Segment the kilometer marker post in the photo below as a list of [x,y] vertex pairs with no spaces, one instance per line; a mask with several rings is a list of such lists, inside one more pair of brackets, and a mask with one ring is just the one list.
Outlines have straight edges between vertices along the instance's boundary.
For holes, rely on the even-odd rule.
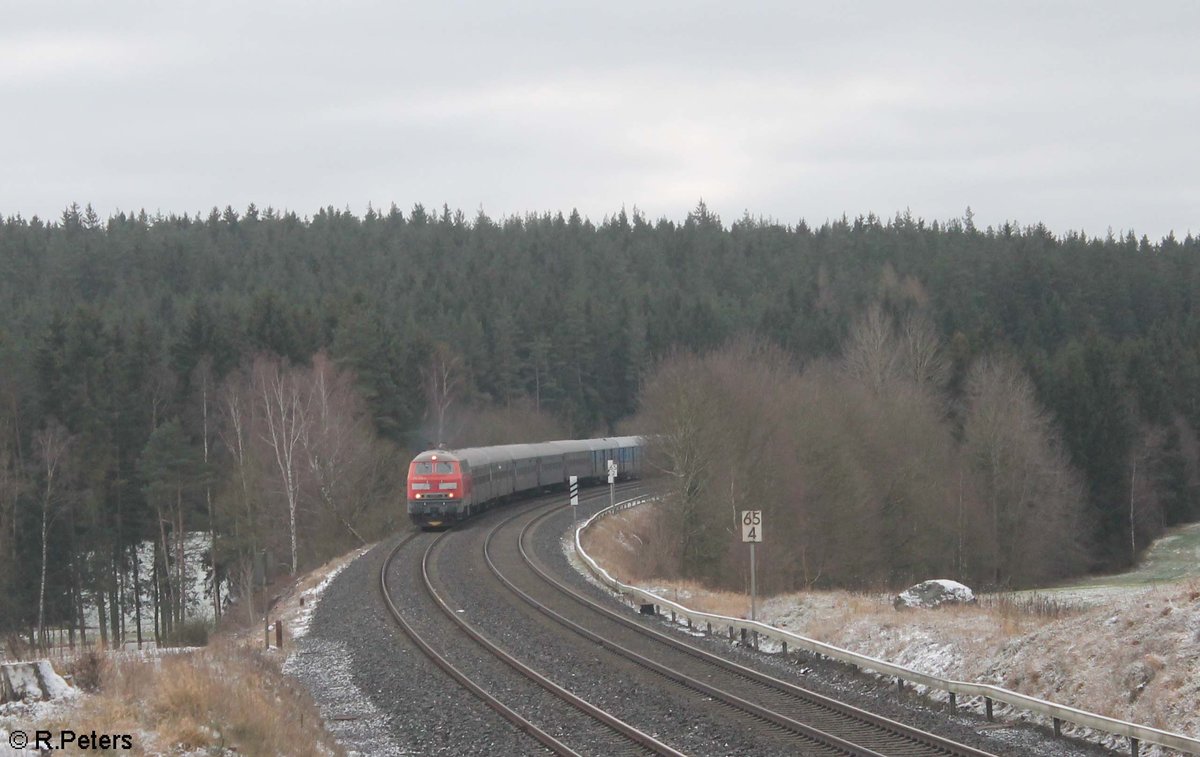
[[750,621],[756,621],[756,577],[755,544],[763,542],[762,510],[746,510],[741,512],[742,541],[750,544],[751,590],[751,604]]

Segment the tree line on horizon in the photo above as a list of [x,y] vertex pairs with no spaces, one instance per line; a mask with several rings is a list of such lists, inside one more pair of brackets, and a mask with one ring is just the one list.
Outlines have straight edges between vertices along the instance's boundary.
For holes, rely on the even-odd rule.
[[[1095,570],[1126,566],[1163,528],[1200,517],[1197,431],[1200,427],[1200,246],[1196,238],[1054,235],[1039,225],[976,229],[971,216],[942,222],[868,216],[809,226],[744,217],[726,225],[701,203],[681,222],[622,211],[595,223],[574,212],[499,219],[420,207],[354,214],[327,208],[310,217],[254,207],[199,215],[98,214],[73,205],[53,222],[9,216],[0,225],[0,624],[8,630],[77,621],[82,600],[107,603],[109,620],[131,614],[122,588],[143,582],[165,618],[171,617],[171,576],[178,573],[177,533],[213,529],[220,538],[207,568],[223,578],[248,570],[250,550],[269,544],[280,569],[302,568],[401,523],[403,466],[406,454],[438,442],[455,445],[612,433],[638,409],[639,391],[654,367],[676,353],[708,355],[733,342],[756,340],[772,345],[800,368],[841,357],[855,324],[873,307],[892,324],[920,315],[945,353],[944,413],[961,435],[971,389],[971,368],[984,355],[1006,355],[1021,370],[1081,485],[1082,566]],[[236,386],[253,398],[267,365],[302,385],[304,402],[316,401],[319,379],[341,386],[344,421],[382,463],[356,480],[356,503],[324,504],[311,449],[300,496],[292,501],[269,444],[265,399],[255,412],[254,500],[263,516],[252,529],[233,512],[243,480],[214,398]],[[147,541],[162,545],[147,576],[131,576],[130,545]]]

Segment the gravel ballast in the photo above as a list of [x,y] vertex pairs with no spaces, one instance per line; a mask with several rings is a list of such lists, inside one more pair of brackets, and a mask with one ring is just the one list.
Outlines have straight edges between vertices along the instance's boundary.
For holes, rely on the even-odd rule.
[[[378,579],[382,561],[401,536],[381,544],[348,566],[330,583],[313,615],[309,635],[299,641],[287,670],[311,688],[329,727],[349,751],[364,754],[545,754],[545,750],[436,668],[400,631],[379,598]],[[649,674],[614,663],[592,643],[567,631],[527,606],[496,581],[482,562],[482,539],[492,525],[529,505],[518,504],[477,517],[449,535],[435,562],[435,580],[455,608],[490,638],[567,689],[688,754],[797,754],[797,743],[747,727],[743,718]],[[757,654],[722,640],[690,636],[664,619],[654,624],[712,652],[818,692],[996,754],[1051,754],[1083,757],[1110,753],[1097,746],[1053,738],[1046,730],[1019,724],[991,724],[968,713],[951,718],[911,693],[898,700],[893,689],[844,665],[805,657]],[[515,681],[508,667],[479,655],[478,645],[455,643],[456,662],[463,661],[488,689],[584,754],[603,754],[609,751],[587,722],[566,714],[543,691]],[[536,530],[533,545],[540,562],[579,591],[620,607],[611,595],[579,572],[570,542],[571,512],[552,515]],[[441,638],[449,635],[418,601],[414,566],[431,535],[423,535],[403,550],[390,579],[407,615]],[[580,516],[600,506],[583,504]]]
[[[382,543],[342,571],[327,588],[313,617],[308,636],[300,641],[292,674],[308,685],[320,705],[324,719],[348,751],[369,755],[497,754],[512,755],[546,754],[544,750],[439,670],[405,638],[382,604],[378,588],[381,563],[401,536]],[[356,721],[339,719],[361,715]]]

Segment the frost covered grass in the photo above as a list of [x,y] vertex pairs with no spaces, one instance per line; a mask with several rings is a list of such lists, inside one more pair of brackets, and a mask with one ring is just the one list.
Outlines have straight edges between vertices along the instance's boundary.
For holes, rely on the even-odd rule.
[[[241,629],[204,648],[125,650],[90,650],[56,663],[72,676],[77,688],[57,700],[0,707],[0,735],[12,730],[68,729],[80,732],[132,734],[135,754],[341,755],[344,750],[325,729],[320,714],[304,686],[280,670],[286,663],[281,650],[260,651],[262,627]],[[302,577],[284,591],[270,616],[284,619],[286,633],[285,652],[294,650],[291,640],[303,636],[320,595],[342,568],[365,550],[357,550]]]
[[[758,620],[848,650],[944,678],[993,684],[1029,695],[1112,717],[1200,738],[1200,603],[1200,526],[1190,526],[1169,535],[1150,552],[1144,565],[1130,574],[1053,589],[980,595],[978,604],[898,611],[891,605],[895,594],[828,591],[788,594],[760,600]],[[611,517],[584,542],[590,553],[620,579],[697,610],[738,617],[748,615],[748,598],[742,593],[709,591],[699,584],[648,577],[637,552],[625,546],[635,542],[638,519]],[[1114,736],[1090,734],[1111,747],[1124,747]],[[1148,745],[1145,754],[1160,753]]]
[[138,659],[109,660],[103,665],[98,692],[81,700],[77,709],[51,711],[49,717],[27,724],[27,728],[70,729],[79,732],[134,734],[134,754],[183,753],[273,755],[329,755],[342,753],[324,728],[307,691],[279,671],[277,663],[264,655],[230,644],[187,653]]
[[[978,605],[945,606],[934,610],[894,610],[891,594],[865,594],[835,591],[774,596],[761,603],[758,615],[763,622],[858,653],[945,678],[986,683],[1107,716],[1200,738],[1200,658],[1194,652],[1200,642],[1200,579],[1184,583],[1110,595],[1100,604],[1017,594],[984,595]],[[741,617],[745,598],[725,592],[708,592],[698,585],[659,581],[644,586],[660,596],[700,610]],[[944,698],[944,692],[930,692],[936,698]],[[1109,746],[1120,747],[1114,736]]]

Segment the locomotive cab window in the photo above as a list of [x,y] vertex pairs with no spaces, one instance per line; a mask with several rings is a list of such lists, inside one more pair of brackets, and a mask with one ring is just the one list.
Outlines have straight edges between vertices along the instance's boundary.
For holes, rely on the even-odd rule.
[[412,465],[412,472],[417,475],[446,474],[450,474],[455,472],[455,467],[453,462],[439,462],[414,462]]

